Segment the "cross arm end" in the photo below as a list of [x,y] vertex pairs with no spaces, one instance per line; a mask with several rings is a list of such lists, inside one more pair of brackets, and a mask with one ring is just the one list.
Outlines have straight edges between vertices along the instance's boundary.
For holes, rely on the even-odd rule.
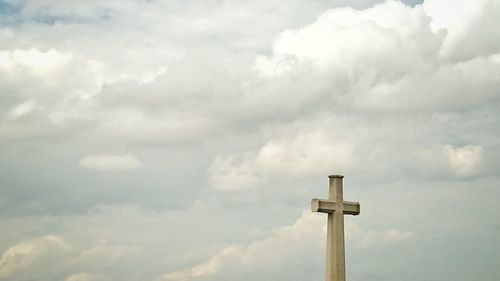
[[319,208],[320,200],[316,198],[315,198],[311,200],[311,211],[314,212],[319,212]]
[[317,198],[311,200],[311,210],[314,212],[328,213],[332,213],[337,209],[336,204],[335,202],[327,200],[319,199],[315,199]]
[[360,214],[360,203],[358,202],[354,202],[344,201],[343,204],[343,212],[344,214],[353,215],[355,216]]

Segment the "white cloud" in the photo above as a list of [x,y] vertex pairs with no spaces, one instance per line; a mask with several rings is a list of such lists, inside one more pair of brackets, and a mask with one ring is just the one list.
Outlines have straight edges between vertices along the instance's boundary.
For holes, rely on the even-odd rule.
[[42,52],[36,49],[32,49],[29,50],[0,51],[0,67],[4,70],[13,70],[20,67],[28,70],[38,75],[45,75],[67,65],[74,57],[70,54],[66,54],[58,52],[54,50],[50,50],[46,52]]
[[262,181],[261,177],[256,173],[254,163],[251,163],[247,158],[252,156],[243,155],[239,157],[229,156],[231,157],[217,157],[212,163],[209,172],[209,178],[211,186],[217,190],[231,192],[247,190],[258,186]]
[[445,145],[442,151],[447,157],[448,162],[450,166],[454,172],[460,175],[470,175],[475,174],[478,170],[482,160],[483,148],[477,145],[468,145],[456,147],[449,145]]
[[447,34],[440,54],[445,58],[450,58],[454,60],[466,60],[478,56],[486,56],[491,54],[500,52],[500,47],[497,43],[500,38],[500,32],[497,27],[497,16],[500,11],[500,1],[496,0],[477,0],[473,1],[465,0],[456,1],[448,0],[428,0],[423,3],[423,7],[426,14],[432,17],[432,21],[431,26],[434,31],[445,30]]
[[168,273],[163,276],[158,280],[173,281],[186,281],[193,280],[199,278],[203,278],[217,273],[225,267],[229,263],[235,260],[240,258],[242,250],[240,247],[234,246],[230,246],[225,248],[219,252],[208,261],[200,264],[188,269]]
[[56,236],[46,236],[26,242],[22,242],[10,248],[4,252],[0,260],[0,279],[4,279],[4,278],[12,280],[16,274],[23,274],[23,272],[28,272],[33,270],[39,266],[37,263],[41,260],[45,260],[48,262],[59,259],[58,255],[62,254],[70,249],[70,245],[67,244],[62,237]]
[[[288,30],[277,36],[273,45],[273,51],[276,57],[287,55],[297,57],[300,61],[311,60],[316,65],[323,69],[333,66],[344,71],[360,71],[362,67],[369,69],[374,68],[381,68],[386,72],[379,75],[388,76],[397,71],[407,71],[418,66],[419,57],[431,55],[438,48],[442,36],[432,33],[429,27],[429,20],[420,6],[413,8],[407,6],[397,1],[387,1],[370,9],[362,10],[355,10],[351,8],[341,8],[329,10],[320,15],[315,22],[303,28],[294,30]],[[393,57],[396,49],[399,54],[398,58]],[[262,64],[262,57],[258,60]]]
[[92,274],[86,273],[77,273],[69,276],[64,280],[67,281],[95,281],[102,280],[97,276]]
[[36,137],[57,136],[64,132],[70,132],[92,119],[88,114],[93,109],[93,103],[90,99],[99,93],[105,77],[103,64],[69,52],[63,52],[53,49],[42,51],[34,48],[29,50],[17,49],[5,51],[0,51],[0,88],[3,100],[0,110],[0,140],[24,139]]
[[[302,260],[306,257],[316,256],[325,243],[326,225],[325,216],[305,210],[299,218],[292,224],[273,229],[267,238],[254,241],[245,246],[232,245],[223,249],[208,260],[187,269],[171,272],[164,275],[158,280],[173,281],[210,280],[217,280],[217,276],[223,272],[234,271],[261,271],[265,272],[271,269],[278,271],[283,270],[291,264],[295,264],[297,260]],[[346,240],[353,246],[365,249],[374,246],[385,246],[413,238],[415,234],[411,232],[406,232],[395,229],[390,229],[378,231],[366,231],[356,224],[348,223],[346,227]],[[231,275],[226,273],[226,277]]]
[[[455,34],[454,27],[450,23],[449,30],[431,27],[434,22],[431,16],[441,20],[441,14],[432,13],[434,6],[446,12],[465,5],[463,11],[468,10],[465,3],[433,1],[425,1],[425,10],[422,6],[410,7],[396,1],[389,1],[364,10],[355,10],[351,8],[332,9],[320,15],[315,22],[299,29],[289,29],[276,36],[273,46],[273,56],[256,58],[255,69],[265,77],[288,76],[296,75],[302,68],[310,71],[310,64],[316,65],[312,72],[324,74],[314,83],[320,83],[328,79],[332,89],[330,95],[345,106],[364,111],[434,110],[441,109],[469,108],[472,104],[482,104],[497,98],[496,90],[499,86],[500,67],[489,56],[500,52],[500,47],[496,48],[498,28],[493,33],[493,37],[480,31],[481,27],[487,30],[494,29],[495,20],[489,17],[491,11],[485,11],[486,7],[496,10],[498,5],[494,1],[475,3],[467,2],[480,9],[475,18],[486,15],[488,19],[480,23],[473,35],[468,33],[464,37],[479,36],[477,40],[460,41],[452,46],[448,43]],[[462,50],[468,43],[475,46],[476,42],[484,47],[482,51]],[[461,60],[452,59],[451,55],[442,55],[463,52],[470,52]],[[446,13],[452,17],[458,17],[457,22],[463,22],[462,18],[454,13]],[[470,20],[465,25],[475,26],[475,20]],[[310,95],[315,95],[315,89],[310,87]],[[286,63],[296,60],[294,64]],[[443,23],[443,27],[449,28]]]
[[227,270],[229,266],[234,270],[239,270],[244,268],[252,270],[262,270],[265,268],[273,268],[278,269],[288,262],[288,259],[294,256],[302,256],[308,248],[322,237],[324,232],[323,227],[324,220],[319,216],[315,216],[305,210],[302,215],[294,224],[282,227],[272,230],[270,236],[261,240],[254,241],[245,247],[235,245],[224,248],[207,261],[187,269],[168,273],[164,275],[162,280],[169,281],[184,281],[195,280],[199,278],[203,279],[212,280],[211,276],[215,276],[221,272]]
[[[111,245],[105,241],[88,238],[81,239],[85,236],[85,229],[79,233],[79,239],[69,238],[59,235],[48,235],[27,240],[22,240],[5,251],[0,259],[0,280],[32,280],[35,272],[37,280],[93,281],[110,280],[110,275],[105,269],[111,267],[116,267],[120,262],[124,263],[124,257],[133,254],[137,247],[131,246],[123,246]],[[80,223],[88,223],[87,218],[77,218]]]
[[[291,140],[285,140],[271,141],[267,143],[260,149],[256,160],[259,165],[265,169],[269,169],[278,174],[307,175],[314,175],[324,173],[328,170],[333,168],[341,170],[350,165],[352,154],[354,149],[353,144],[345,140],[340,139],[334,135],[321,130],[300,134]],[[326,168],[319,168],[324,165]]]
[[79,163],[81,167],[91,170],[100,171],[126,171],[135,170],[143,167],[143,163],[136,158],[131,154],[115,155],[112,154],[108,155],[88,155],[81,159]]
[[400,242],[406,240],[414,238],[415,233],[408,231],[402,231],[397,229],[375,230],[365,230],[361,228],[358,224],[350,223],[346,225],[346,240],[353,243],[357,247],[365,248],[377,246],[383,246]]
[[157,69],[156,71],[144,73],[141,79],[142,84],[143,83],[150,83],[154,81],[159,77],[167,73],[167,67],[164,66]]
[[211,186],[217,190],[226,191],[242,191],[254,188],[273,177],[290,177],[294,178],[315,176],[327,174],[332,170],[343,171],[352,164],[352,155],[354,151],[354,144],[321,130],[296,134],[290,139],[277,139],[271,140],[258,149],[258,151],[216,158],[212,164],[210,170],[209,179]]
[[276,55],[272,58],[268,58],[264,56],[257,56],[253,69],[256,73],[264,77],[272,78],[281,76],[291,71],[297,62],[294,56],[280,55]]
[[[208,57],[195,51],[192,57],[168,55],[174,48],[161,49],[162,44],[168,44],[158,39],[158,47],[146,52],[138,46],[113,51],[113,55],[105,56],[113,45],[95,44],[101,46],[93,54],[75,47],[73,52],[50,49],[46,52],[37,49],[1,51],[0,64],[12,70],[5,72],[10,82],[0,86],[8,86],[6,91],[20,92],[9,105],[10,115],[28,102],[37,106],[24,115],[33,117],[21,120],[11,118],[0,124],[3,127],[0,136],[6,139],[36,137],[75,130],[88,140],[103,143],[119,140],[120,142],[146,145],[201,142],[206,139],[221,137],[227,131],[238,130],[242,121],[250,127],[261,127],[264,123],[301,116],[304,119],[312,114],[306,108],[318,106],[318,111],[331,112],[324,101],[342,102],[343,106],[358,111],[424,110],[429,108],[466,108],[471,102],[477,105],[495,99],[500,67],[494,60],[479,57],[469,61],[453,62],[440,57],[439,53],[448,35],[431,27],[432,18],[426,13],[432,10],[432,5],[411,7],[397,1],[388,1],[365,10],[355,10],[351,8],[333,8],[323,13],[312,23],[302,28],[290,28],[275,37],[271,55],[256,55],[255,49],[241,57],[219,50]],[[154,12],[153,4],[113,4],[113,10],[128,12],[140,6]],[[66,6],[52,7],[48,14],[73,13]],[[30,69],[32,83],[22,83],[21,69]],[[40,12],[42,6],[31,4],[27,9],[28,14]],[[232,63],[218,64],[219,55]],[[124,61],[116,58],[129,57],[131,63],[123,65]],[[84,19],[90,7],[84,5]],[[255,57],[253,66],[248,58]],[[440,19],[440,13],[431,16]],[[154,18],[161,25],[161,18]],[[38,95],[37,91],[43,91],[44,95]],[[65,30],[72,26],[62,25]]]
[[8,112],[7,115],[8,119],[16,119],[21,118],[33,112],[36,108],[36,104],[37,103],[32,100],[27,100],[27,101],[20,103],[22,104],[17,105]]

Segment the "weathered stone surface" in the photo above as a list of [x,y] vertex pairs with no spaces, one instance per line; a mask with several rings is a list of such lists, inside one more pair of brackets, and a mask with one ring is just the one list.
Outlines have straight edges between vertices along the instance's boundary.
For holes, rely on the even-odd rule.
[[330,182],[329,187],[329,196],[328,200],[320,199],[312,199],[311,204],[311,208],[313,212],[320,212],[328,214],[327,225],[327,244],[326,267],[326,281],[346,281],[345,266],[345,250],[344,227],[344,214],[359,215],[360,211],[360,204],[356,202],[343,201],[343,176],[339,175],[329,175]]

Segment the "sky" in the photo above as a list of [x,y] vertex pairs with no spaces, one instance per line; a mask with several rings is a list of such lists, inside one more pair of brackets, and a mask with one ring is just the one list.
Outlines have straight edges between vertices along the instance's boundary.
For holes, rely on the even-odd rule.
[[326,215],[309,211],[311,198],[327,198],[329,174],[344,174],[344,199],[361,203],[361,215],[345,217],[347,278],[352,281],[487,281],[500,279],[500,79],[500,0],[431,0],[419,1],[337,0],[238,0],[124,0],[100,1],[0,0],[0,280],[33,281],[253,281],[323,281],[326,243]]

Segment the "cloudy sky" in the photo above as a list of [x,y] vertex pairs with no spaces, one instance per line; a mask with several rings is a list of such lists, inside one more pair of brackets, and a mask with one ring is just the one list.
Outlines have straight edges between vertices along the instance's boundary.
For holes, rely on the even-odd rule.
[[346,218],[347,275],[350,281],[487,281],[500,279],[500,85],[500,0],[428,0],[422,1],[334,0],[262,0],[240,1],[218,0],[116,0],[110,1],[0,0],[0,280],[35,281],[291,281],[324,280],[326,215],[309,212],[310,198],[327,196],[328,174],[344,174],[344,199],[361,202],[361,216]]

